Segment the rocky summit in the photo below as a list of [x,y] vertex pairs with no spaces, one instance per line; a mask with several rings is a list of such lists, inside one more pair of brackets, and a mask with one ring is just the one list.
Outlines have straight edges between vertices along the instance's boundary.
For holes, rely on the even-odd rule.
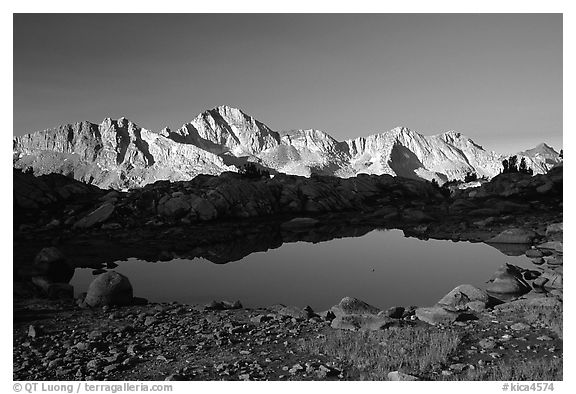
[[[503,156],[489,151],[458,132],[450,131],[432,136],[426,136],[404,127],[398,127],[386,132],[338,142],[326,132],[315,129],[283,131],[276,131],[238,109],[227,106],[221,106],[204,112],[175,131],[166,128],[158,132],[147,130],[124,118],[115,120],[108,118],[101,123],[78,122],[13,138],[13,163],[15,168],[33,171],[35,175],[58,173],[103,188],[122,190],[143,186],[159,180],[181,181],[190,179],[199,174],[216,175],[226,171],[237,171],[249,162],[274,173],[308,176],[315,175],[330,175],[346,178],[361,174],[388,175],[430,180],[435,179],[441,184],[449,180],[463,179],[468,172],[490,178],[500,173]],[[559,154],[547,145],[541,144],[535,148],[518,154],[536,174],[544,173],[562,160]]]

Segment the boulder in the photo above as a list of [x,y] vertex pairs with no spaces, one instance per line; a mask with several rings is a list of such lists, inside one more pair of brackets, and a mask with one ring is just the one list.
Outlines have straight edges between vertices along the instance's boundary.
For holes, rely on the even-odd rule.
[[491,238],[486,241],[488,243],[500,243],[523,244],[527,244],[531,243],[536,236],[536,233],[530,230],[518,229],[517,227],[512,229],[508,229],[503,231],[499,234]]
[[76,222],[72,227],[82,229],[91,227],[99,223],[106,221],[111,216],[115,209],[114,203],[110,202],[106,202],[93,211],[83,218]]
[[563,236],[563,222],[558,222],[560,223],[556,223],[548,225],[546,229],[546,237],[551,240],[557,240],[561,241]]
[[34,260],[34,268],[36,275],[45,278],[47,281],[57,283],[68,283],[74,275],[74,269],[67,262],[65,257],[61,251],[55,247],[48,247],[42,249],[36,256]]
[[133,299],[133,289],[127,277],[115,271],[107,271],[107,272],[96,277],[89,286],[85,300],[86,304],[92,307],[111,305],[128,305],[132,303]]
[[192,202],[191,207],[196,214],[200,220],[206,221],[214,219],[217,217],[218,213],[216,209],[213,204],[206,200],[201,198],[197,198]]
[[540,258],[544,255],[543,254],[540,250],[536,249],[530,249],[526,251],[525,255],[530,258]]
[[441,306],[437,306],[417,308],[415,314],[418,319],[432,325],[442,324],[446,325],[454,322],[459,318],[459,313],[454,311],[448,310]]
[[170,217],[176,219],[178,219],[186,215],[190,210],[190,204],[181,197],[177,197],[169,199],[162,204],[158,206],[158,213],[163,216]]
[[545,257],[545,261],[548,265],[553,266],[562,266],[563,264],[563,255],[557,255],[553,256],[550,256],[546,258]]
[[540,277],[540,280],[545,280],[544,287],[550,289],[563,289],[563,274],[555,271],[547,270],[543,272]]
[[540,276],[533,281],[532,284],[534,288],[543,288],[546,282],[548,282],[548,279]]
[[339,303],[331,308],[331,311],[337,316],[356,314],[364,314],[375,315],[379,313],[380,309],[368,304],[365,302],[352,297],[344,297]]
[[485,306],[489,301],[489,296],[485,291],[468,284],[464,284],[458,286],[451,291],[440,300],[437,303],[442,306],[447,306],[455,309],[462,310],[470,309],[475,310],[479,310],[479,305],[483,304]]
[[522,269],[518,267],[508,264],[504,264],[503,266],[499,267],[486,289],[489,293],[506,294],[522,294],[528,292],[531,288],[525,281],[523,278]]
[[395,324],[398,324],[398,320],[386,316],[386,313],[375,307],[353,297],[344,297],[337,305],[333,306],[330,310],[334,315],[331,325],[332,328],[354,330],[358,329],[363,330],[378,330],[387,328]]
[[472,301],[465,304],[466,309],[467,309],[474,312],[481,312],[485,309],[486,309],[487,304],[485,302],[479,301]]
[[537,249],[542,249],[553,250],[560,253],[563,253],[563,242],[561,241],[550,241],[537,245]]

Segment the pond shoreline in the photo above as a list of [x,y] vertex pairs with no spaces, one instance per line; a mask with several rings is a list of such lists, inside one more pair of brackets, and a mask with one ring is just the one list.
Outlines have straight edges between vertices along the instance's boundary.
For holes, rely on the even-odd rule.
[[[382,315],[385,311],[368,318],[368,327],[364,316],[353,331],[334,326],[334,318],[325,312],[315,313],[298,308],[277,306],[260,308],[216,309],[178,303],[150,303],[143,305],[91,308],[69,301],[30,297],[15,297],[14,348],[15,380],[88,380],[92,379],[123,380],[327,380],[390,379],[397,375],[387,376],[402,364],[401,372],[426,380],[478,379],[527,380],[540,373],[542,380],[562,380],[562,288],[545,293],[535,287],[529,293],[512,298],[499,306],[493,306],[474,313],[474,320],[448,320],[430,324],[420,319],[416,310],[407,308],[400,319]],[[377,340],[390,343],[390,353],[399,344],[409,347],[419,342],[414,337],[420,337],[450,348],[422,367],[412,359],[389,355],[388,365],[370,359],[368,348]],[[561,253],[554,253],[545,265],[550,268],[561,267]],[[360,341],[354,351],[343,349],[342,343]],[[362,356],[370,369],[357,368],[354,361]],[[375,321],[387,329],[366,330]],[[525,369],[526,376],[510,372],[513,365],[516,372]],[[448,338],[459,338],[456,343],[444,343]],[[541,243],[548,240],[545,235],[537,239]],[[492,236],[498,229],[484,235]],[[30,335],[31,325],[36,334]],[[512,329],[515,323],[521,330]]]
[[[132,197],[113,197],[117,207],[102,221],[81,229],[74,223],[93,223],[93,207],[99,205],[103,193],[82,195],[73,201],[83,207],[70,215],[69,201],[45,211],[39,218],[34,211],[18,212],[14,236],[14,380],[363,380],[562,380],[563,249],[562,244],[562,170],[540,177],[537,184],[524,177],[499,177],[477,189],[430,201],[409,191],[412,186],[433,192],[430,185],[394,180],[395,198],[373,192],[356,210],[337,212],[300,212],[232,220],[184,221],[155,216],[134,216],[133,211],[121,209],[133,205]],[[494,289],[519,288],[519,294],[494,302],[494,297],[475,290],[453,290],[451,301],[431,300],[428,306],[381,311],[369,305],[343,313],[346,297],[327,312],[284,306],[245,308],[216,302],[208,306],[173,303],[146,303],[142,300],[123,306],[87,307],[85,300],[71,300],[69,284],[29,280],[42,273],[34,258],[46,247],[56,247],[72,267],[92,267],[133,257],[148,261],[168,261],[174,258],[211,257],[215,262],[226,263],[258,251],[273,249],[287,242],[314,242],[361,235],[378,228],[401,229],[409,237],[490,243],[506,254],[527,253],[537,267],[528,270],[504,266],[489,285]],[[173,199],[183,195],[167,189]],[[143,200],[137,191],[136,206]],[[65,297],[48,300],[47,295]]]

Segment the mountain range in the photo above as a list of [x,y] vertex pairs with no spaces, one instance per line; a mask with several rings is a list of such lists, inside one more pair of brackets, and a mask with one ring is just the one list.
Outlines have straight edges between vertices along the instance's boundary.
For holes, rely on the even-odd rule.
[[[251,162],[274,173],[282,173],[307,176],[315,174],[349,177],[361,174],[386,174],[411,178],[436,179],[440,184],[453,179],[463,179],[468,172],[474,172],[480,177],[492,177],[500,173],[504,156],[487,150],[455,130],[428,137],[403,127],[365,137],[338,141],[323,131],[311,129],[303,130],[275,131],[241,110],[227,106],[220,106],[204,112],[175,131],[166,128],[157,132],[147,130],[124,118],[114,120],[107,117],[100,125],[85,121],[36,132],[13,138],[13,164],[16,169],[33,170],[34,174],[60,173],[103,188],[126,189],[143,186],[158,180],[188,180],[199,174],[217,174],[227,171],[236,171],[246,163]],[[558,152],[544,143],[535,148],[517,153],[536,174],[544,173],[562,160]]]

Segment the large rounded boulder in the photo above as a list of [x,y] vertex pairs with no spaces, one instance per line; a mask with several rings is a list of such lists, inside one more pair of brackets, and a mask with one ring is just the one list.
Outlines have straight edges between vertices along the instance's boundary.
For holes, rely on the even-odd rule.
[[54,283],[68,283],[74,275],[74,269],[67,263],[64,255],[60,250],[55,247],[48,247],[42,249],[36,256],[34,262],[34,268],[36,275],[45,279],[46,281]]
[[132,303],[133,299],[133,289],[127,277],[115,271],[108,271],[95,278],[89,286],[85,301],[89,306],[94,307],[109,305],[128,305]]

